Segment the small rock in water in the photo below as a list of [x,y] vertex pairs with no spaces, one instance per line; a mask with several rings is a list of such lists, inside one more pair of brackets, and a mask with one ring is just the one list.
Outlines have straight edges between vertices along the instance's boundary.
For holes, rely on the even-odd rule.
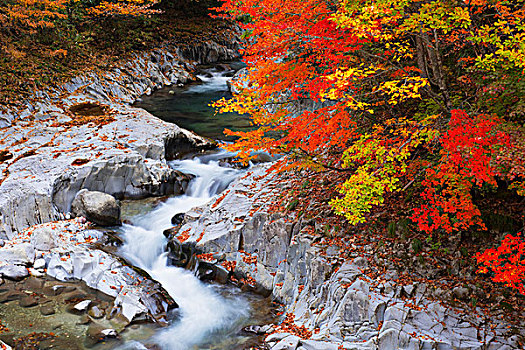
[[31,277],[24,282],[28,289],[31,290],[35,291],[39,291],[44,287],[45,281],[39,278]]
[[88,328],[86,335],[86,346],[91,347],[97,343],[101,342],[108,338],[116,338],[119,334],[113,329],[104,327],[100,324],[96,323],[91,323]]
[[43,289],[43,293],[48,296],[55,296],[59,295],[63,292],[66,287],[62,285],[55,285],[50,287],[46,287]]
[[175,95],[175,91],[173,90],[169,90],[169,94],[173,95],[174,93]]
[[27,297],[22,297],[19,302],[19,305],[22,307],[32,307],[38,305],[38,302],[34,297],[30,296],[25,296]]
[[247,333],[251,333],[261,335],[261,334],[265,334],[266,332],[262,330],[263,328],[262,326],[252,325],[251,326],[247,326],[243,328],[243,331]]
[[180,213],[176,214],[172,217],[171,222],[174,225],[178,225],[182,223],[184,219],[185,214],[183,213]]
[[76,287],[72,286],[61,286],[64,287],[63,290],[64,293],[68,293],[76,290]]
[[101,331],[102,334],[107,337],[117,337],[118,334],[117,333],[114,329],[105,329]]
[[104,315],[104,310],[102,310],[97,306],[95,305],[88,310],[88,315],[96,319],[99,319],[103,317]]
[[80,311],[85,311],[91,303],[91,300],[84,300],[84,301],[77,303],[74,307],[75,310]]
[[55,310],[53,306],[49,303],[42,306],[41,305],[40,311],[42,315],[46,316],[50,315],[55,314]]

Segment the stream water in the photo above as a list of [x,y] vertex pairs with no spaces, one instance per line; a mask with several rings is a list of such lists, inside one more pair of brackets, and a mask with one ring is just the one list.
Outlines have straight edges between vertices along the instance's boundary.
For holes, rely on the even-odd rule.
[[225,65],[200,67],[196,75],[200,81],[181,86],[171,86],[160,89],[149,96],[144,96],[135,106],[145,109],[152,114],[166,121],[175,123],[179,126],[193,131],[202,136],[208,137],[213,139],[231,141],[232,137],[225,136],[223,132],[225,128],[237,131],[246,131],[252,128],[248,117],[232,113],[215,115],[215,110],[209,104],[219,99],[232,97],[226,82],[234,75],[236,70],[243,66],[239,63],[232,63]]
[[[233,155],[223,151],[217,152],[189,159],[170,162],[170,166],[178,170],[195,176],[184,195],[173,197],[155,206],[144,207],[143,213],[137,213],[127,219],[132,223],[122,226],[122,237],[125,243],[119,250],[120,254],[133,264],[145,270],[164,287],[180,306],[170,317],[170,326],[157,332],[149,341],[166,350],[207,349],[245,349],[257,344],[258,340],[242,332],[242,328],[251,324],[259,324],[271,322],[268,301],[254,295],[242,293],[236,288],[220,285],[203,283],[191,272],[168,264],[166,247],[167,241],[163,234],[164,229],[172,227],[171,218],[176,214],[185,212],[196,206],[204,204],[212,197],[225,189],[243,171],[221,166],[219,160]],[[194,116],[181,123],[176,117],[173,121],[179,125],[198,131],[187,123],[189,119],[218,130],[227,125],[227,121],[218,122],[207,109],[209,102],[225,94],[227,75],[232,75],[228,70],[220,72],[214,67],[207,69],[201,77],[202,82],[179,90],[177,96],[169,95],[178,102],[185,99],[187,103],[171,104],[170,110],[176,115],[185,115],[187,106],[191,104],[205,104],[198,117]],[[151,105],[166,105],[164,92],[160,91],[148,98]],[[146,349],[143,345],[136,341],[129,341],[120,349]],[[217,132],[208,130],[207,136],[218,136]],[[193,108],[199,110],[199,106]]]

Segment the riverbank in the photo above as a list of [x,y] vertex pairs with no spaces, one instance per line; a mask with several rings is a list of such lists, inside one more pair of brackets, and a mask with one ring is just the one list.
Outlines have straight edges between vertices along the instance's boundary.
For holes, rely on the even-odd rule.
[[[246,176],[233,183],[228,190],[205,205],[195,208],[186,214],[181,224],[171,231],[174,263],[191,266],[208,279],[227,280],[245,289],[269,295],[283,303],[286,309],[281,324],[265,329],[268,333],[266,343],[272,349],[465,349],[521,349],[525,330],[523,321],[509,322],[505,313],[495,310],[488,313],[484,308],[460,304],[471,290],[457,287],[451,290],[451,297],[428,277],[427,282],[403,283],[391,257],[384,260],[371,244],[364,244],[358,236],[336,237],[321,233],[323,228],[316,219],[299,219],[295,213],[276,212],[275,208],[287,183],[285,175],[268,174],[264,165],[250,169]],[[380,272],[376,272],[377,260],[382,260],[384,264]]]
[[[139,97],[165,85],[183,84],[195,79],[192,73],[196,64],[236,58],[235,44],[226,39],[227,46],[212,41],[196,42],[191,49],[168,43],[157,49],[139,54],[122,66],[103,73],[87,72],[60,86],[37,93],[27,101],[24,111],[11,110],[4,113],[1,144],[0,215],[0,285],[6,279],[18,281],[31,275],[37,278],[47,275],[62,281],[82,280],[90,287],[102,292],[113,299],[102,311],[110,322],[96,329],[107,333],[86,334],[94,338],[95,343],[114,338],[131,323],[146,321],[167,324],[167,313],[178,306],[165,290],[146,273],[132,267],[113,253],[98,249],[108,244],[108,236],[102,231],[93,230],[81,219],[69,220],[73,200],[80,189],[103,192],[121,199],[182,194],[192,177],[168,167],[167,161],[191,152],[197,152],[216,147],[215,142],[160,120],[143,110],[129,106]],[[88,302],[89,296],[85,295],[74,301],[87,303],[80,314],[97,305]],[[56,331],[53,337],[69,337],[68,332]],[[10,296],[2,302],[13,302]]]

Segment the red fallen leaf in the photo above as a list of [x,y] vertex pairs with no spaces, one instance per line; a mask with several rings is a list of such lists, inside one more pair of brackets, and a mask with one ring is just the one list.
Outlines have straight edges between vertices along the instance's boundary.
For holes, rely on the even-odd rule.
[[85,164],[89,162],[90,161],[89,159],[79,158],[77,159],[75,159],[71,164],[71,165],[76,166],[80,166]]

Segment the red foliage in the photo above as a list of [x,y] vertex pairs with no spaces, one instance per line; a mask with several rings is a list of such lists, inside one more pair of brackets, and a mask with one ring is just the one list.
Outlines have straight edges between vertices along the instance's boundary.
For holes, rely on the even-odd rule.
[[480,267],[478,272],[483,273],[488,273],[489,271],[494,272],[493,281],[503,283],[507,286],[518,290],[521,294],[525,294],[525,241],[520,232],[514,236],[510,234],[505,237],[499,247],[492,249],[487,249],[485,252],[476,254],[476,258]]
[[427,202],[414,210],[412,218],[417,224],[420,230],[430,233],[438,229],[442,229],[448,233],[467,228],[474,225],[485,226],[480,218],[480,211],[472,201],[471,190],[474,185],[479,186],[485,184],[496,185],[495,176],[498,172],[492,161],[495,151],[502,146],[509,146],[508,135],[496,129],[501,122],[498,117],[480,114],[471,118],[464,110],[452,110],[448,129],[441,139],[440,160],[436,168],[427,168],[426,177],[422,184],[424,188],[422,198]]

